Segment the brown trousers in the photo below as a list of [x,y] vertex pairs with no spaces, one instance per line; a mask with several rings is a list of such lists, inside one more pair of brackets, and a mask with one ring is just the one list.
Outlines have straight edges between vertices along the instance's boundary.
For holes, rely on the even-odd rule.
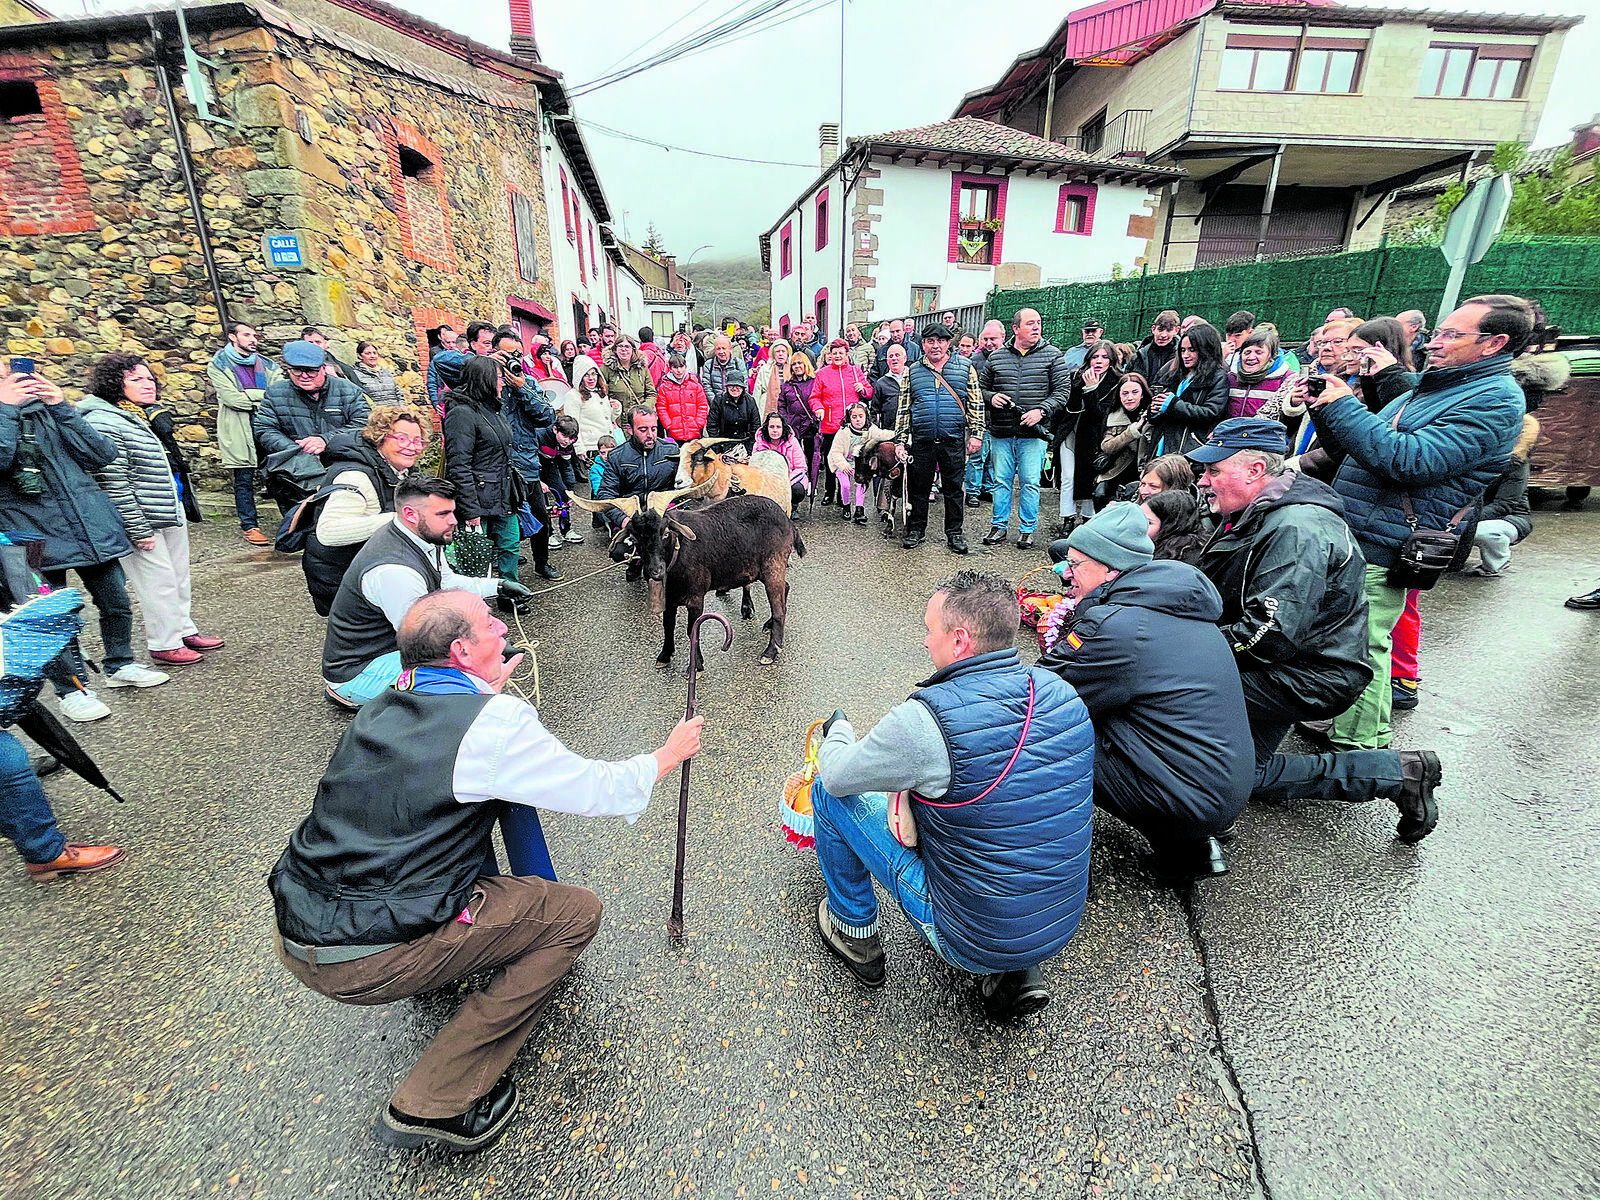
[[437,988],[479,971],[495,971],[486,987],[469,995],[453,1018],[444,1026],[390,1098],[398,1112],[420,1118],[445,1118],[466,1112],[504,1073],[537,1022],[555,986],[597,932],[602,910],[600,900],[587,890],[530,877],[490,876],[479,879],[468,907],[474,923],[450,922],[422,938],[353,962],[315,966],[288,955],[275,937],[277,952],[288,971],[309,988],[343,1004],[380,1005]]

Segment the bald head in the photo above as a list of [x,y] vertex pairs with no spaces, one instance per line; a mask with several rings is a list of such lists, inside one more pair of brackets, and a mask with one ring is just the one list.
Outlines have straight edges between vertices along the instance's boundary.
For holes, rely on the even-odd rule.
[[999,319],[991,319],[984,324],[980,332],[980,349],[987,351],[998,350],[1004,342],[1005,336],[1005,326]]
[[473,593],[459,589],[445,589],[424,595],[413,604],[402,620],[397,636],[397,642],[403,668],[408,669],[423,665],[441,665],[450,661],[452,644],[462,639],[470,640],[474,633],[476,618],[487,613],[485,602]]

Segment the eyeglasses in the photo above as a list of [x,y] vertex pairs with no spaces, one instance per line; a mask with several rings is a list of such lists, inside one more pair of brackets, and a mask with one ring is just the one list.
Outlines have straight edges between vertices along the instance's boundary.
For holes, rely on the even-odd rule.
[[1064,565],[1069,573],[1072,573],[1086,565],[1089,560],[1084,559],[1074,560],[1069,558],[1064,561]]
[[1447,328],[1440,328],[1434,334],[1435,338],[1444,341],[1453,341],[1470,337],[1477,341],[1489,335],[1475,331],[1459,331]]
[[423,437],[416,437],[401,435],[397,433],[390,433],[387,437],[393,440],[398,444],[402,446],[422,447],[427,445],[427,439]]
[[299,376],[310,376],[314,375],[323,369],[323,367],[312,367],[312,368],[292,366],[288,366],[287,370],[290,375]]

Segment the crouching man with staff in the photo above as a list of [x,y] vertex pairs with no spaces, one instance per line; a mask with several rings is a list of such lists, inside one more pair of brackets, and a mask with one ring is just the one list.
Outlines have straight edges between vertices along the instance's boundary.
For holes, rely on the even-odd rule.
[[339,1002],[376,1006],[445,985],[477,971],[494,971],[488,985],[468,997],[397,1088],[374,1129],[378,1140],[394,1146],[476,1151],[500,1135],[516,1110],[518,1091],[507,1069],[540,1016],[554,988],[598,929],[601,903],[590,891],[537,878],[484,874],[492,855],[491,830],[507,803],[589,816],[621,816],[632,824],[645,809],[655,782],[699,751],[702,717],[679,723],[663,747],[622,762],[589,761],[570,752],[545,728],[527,701],[500,693],[522,656],[504,661],[506,628],[475,593],[446,589],[423,596],[407,611],[397,635],[403,670],[399,682],[362,708],[337,747],[305,818],[270,876],[282,963],[304,985]]
[[984,977],[979,991],[991,1020],[1014,1021],[1049,1004],[1039,965],[1064,947],[1078,926],[1086,898],[1092,815],[1094,736],[1088,712],[1071,685],[1052,673],[1023,665],[1014,644],[1021,614],[1013,585],[996,574],[966,570],[939,584],[927,606],[925,644],[936,671],[909,700],[893,709],[859,742],[841,711],[828,721],[812,792],[816,849],[827,890],[816,915],[822,939],[865,986],[880,987],[886,979],[874,878],[897,900],[920,935],[950,964]]

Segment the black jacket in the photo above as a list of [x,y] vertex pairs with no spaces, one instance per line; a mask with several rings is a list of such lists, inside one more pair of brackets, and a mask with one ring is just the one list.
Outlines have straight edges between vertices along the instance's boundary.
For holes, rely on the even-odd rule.
[[1067,400],[1055,413],[1054,436],[1059,444],[1075,433],[1074,452],[1073,499],[1084,500],[1093,496],[1097,480],[1095,466],[1105,434],[1107,413],[1116,403],[1122,377],[1115,369],[1110,370],[1096,388],[1086,391],[1083,386],[1083,368],[1071,372]]
[[[1052,422],[1057,412],[1065,407],[1071,383],[1071,373],[1060,349],[1042,340],[1025,354],[1017,350],[1014,339],[986,356],[979,370],[979,382],[984,398],[988,432],[994,440],[1029,436],[1048,441],[1052,435]],[[1020,417],[1029,410],[1039,410],[1043,416],[1036,425],[1021,425]],[[1005,394],[1012,401],[1009,406],[997,408],[990,402],[995,393]]]
[[1126,368],[1126,372],[1141,374],[1154,391],[1161,383],[1160,377],[1167,366],[1173,362],[1176,356],[1180,339],[1175,333],[1174,340],[1165,347],[1156,346],[1152,336],[1147,336],[1139,346],[1133,358]]
[[310,436],[321,436],[326,442],[336,433],[358,433],[364,426],[372,408],[365,394],[357,385],[330,373],[321,392],[307,394],[286,379],[267,387],[260,407],[252,418],[252,426],[257,443],[265,455],[296,448],[297,441]]
[[[118,458],[118,444],[93,428],[75,406],[65,400],[53,406],[32,398],[20,406],[0,405],[0,529],[11,534],[31,534],[43,538],[45,569],[77,568],[107,563],[134,552],[117,510],[92,474]],[[19,489],[19,476],[25,469],[31,479],[35,461],[42,486],[35,495],[26,483]]]
[[1203,444],[1213,428],[1223,417],[1229,401],[1229,377],[1226,370],[1220,370],[1208,379],[1195,378],[1180,396],[1175,392],[1161,415],[1152,421],[1151,435],[1157,456],[1172,453],[1185,453]]
[[498,397],[487,403],[470,402],[458,389],[450,393],[443,432],[446,477],[460,489],[455,512],[461,523],[488,516],[515,515],[523,499],[520,476],[513,461],[514,435]]
[[747,390],[736,400],[725,390],[717,396],[708,398],[708,410],[706,432],[708,437],[736,438],[743,442],[748,450],[753,447],[754,438],[761,421],[761,413],[753,396]]
[[644,497],[648,492],[672,490],[675,485],[679,461],[679,448],[672,439],[661,438],[647,455],[629,438],[609,454],[595,499],[614,499],[629,496]]
[[1160,561],[1130,569],[1083,598],[1070,632],[1038,664],[1070,681],[1088,708],[1096,731],[1095,800],[1118,812],[1149,810],[1154,825],[1182,836],[1204,836],[1228,825],[1243,807],[1254,783],[1254,755],[1244,698],[1230,647],[1216,627],[1223,605],[1215,587],[1199,570],[1184,563]]
[[1330,717],[1344,711],[1370,682],[1373,672],[1368,653],[1368,608],[1365,589],[1365,559],[1344,520],[1342,499],[1327,485],[1291,471],[1273,481],[1242,514],[1222,523],[1203,551],[1198,565],[1216,585],[1224,604],[1219,624],[1236,653],[1240,674],[1256,676],[1252,690],[1272,695],[1284,714],[1299,719]]
[[874,396],[868,405],[871,423],[883,429],[892,430],[896,427],[901,397],[901,384],[895,376],[885,373],[874,382]]

